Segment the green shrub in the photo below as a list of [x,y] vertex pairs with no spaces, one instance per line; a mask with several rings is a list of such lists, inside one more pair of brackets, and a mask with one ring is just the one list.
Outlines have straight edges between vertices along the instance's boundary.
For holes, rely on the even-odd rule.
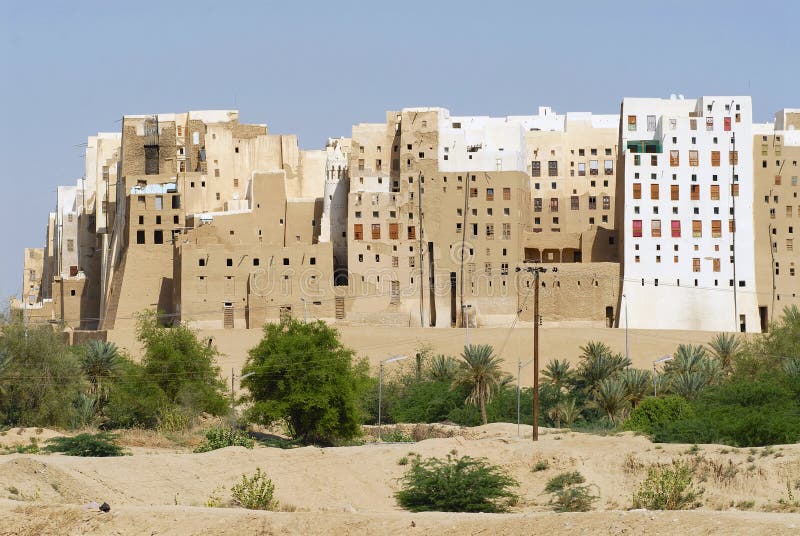
[[547,470],[549,467],[549,462],[546,460],[540,460],[535,463],[535,464],[532,470],[534,472],[538,472]]
[[517,481],[507,474],[500,468],[490,464],[484,459],[475,459],[468,456],[457,457],[453,451],[445,460],[433,458],[423,460],[418,455],[411,461],[411,467],[401,481],[403,489],[395,494],[401,507],[415,512],[428,511],[471,512],[504,512],[518,500],[517,494],[511,490],[518,485]]
[[548,481],[545,488],[545,492],[549,493],[553,493],[575,485],[584,483],[585,479],[581,473],[576,471],[572,472],[566,472],[555,476]]
[[125,455],[125,450],[114,442],[115,436],[107,432],[101,432],[96,434],[83,433],[73,437],[57,437],[47,440],[47,445],[43,448],[47,452],[61,452],[67,455],[73,456],[92,457],[103,457],[120,456]]
[[648,469],[647,477],[633,497],[633,508],[645,508],[651,510],[677,510],[697,508],[701,503],[699,499],[703,493],[703,489],[694,489],[692,472],[689,466],[682,462],[674,462],[672,466],[655,466]]
[[394,428],[387,433],[382,435],[382,439],[384,442],[395,443],[413,443],[414,439],[410,435],[405,433],[401,430],[397,428]]
[[683,398],[678,396],[667,396],[662,398],[647,397],[633,410],[623,425],[624,430],[637,431],[651,435],[657,426],[691,417],[694,413],[691,404]]
[[593,502],[599,498],[590,492],[590,486],[579,486],[585,482],[583,475],[576,471],[562,473],[550,479],[545,486],[545,492],[553,494],[551,502],[556,512],[583,512],[591,510]]
[[205,435],[205,442],[194,450],[195,453],[200,453],[207,452],[231,446],[242,446],[249,449],[253,448],[255,442],[244,432],[221,427],[215,427],[208,430]]
[[232,496],[235,503],[243,508],[259,510],[272,510],[276,508],[278,503],[274,498],[274,483],[258,467],[256,473],[252,476],[242,475],[242,480],[231,488]]

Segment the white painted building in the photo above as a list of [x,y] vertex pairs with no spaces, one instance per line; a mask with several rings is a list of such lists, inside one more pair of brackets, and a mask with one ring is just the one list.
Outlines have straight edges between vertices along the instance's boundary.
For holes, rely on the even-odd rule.
[[624,276],[619,325],[643,329],[674,329],[724,331],[758,331],[760,327],[755,289],[753,210],[752,118],[750,97],[710,96],[694,99],[673,96],[669,99],[649,98],[627,98],[623,100],[620,150],[624,161],[622,228],[624,255]]

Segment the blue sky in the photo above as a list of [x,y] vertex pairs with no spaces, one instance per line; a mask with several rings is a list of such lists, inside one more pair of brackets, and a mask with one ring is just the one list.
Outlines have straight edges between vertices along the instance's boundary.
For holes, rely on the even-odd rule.
[[56,185],[73,183],[84,174],[83,148],[75,147],[95,132],[118,130],[121,115],[238,107],[241,121],[267,123],[273,133],[298,133],[302,148],[320,148],[328,136],[348,136],[352,123],[382,121],[386,110],[412,106],[443,106],[460,115],[505,115],[534,113],[540,104],[559,110],[617,114],[622,97],[719,94],[752,95],[756,121],[767,121],[779,107],[800,107],[800,49],[793,29],[800,17],[800,3],[789,1],[536,2],[470,1],[447,2],[406,0],[382,6],[380,2],[107,2],[74,1],[70,2],[8,2],[0,12],[0,100],[4,116],[0,129],[0,179],[4,188],[0,224],[0,298],[20,293],[23,247],[43,245],[48,212],[54,209]]

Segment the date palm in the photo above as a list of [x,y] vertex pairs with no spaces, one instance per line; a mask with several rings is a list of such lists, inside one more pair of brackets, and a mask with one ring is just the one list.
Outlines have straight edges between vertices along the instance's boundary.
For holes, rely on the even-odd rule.
[[670,391],[689,400],[696,398],[708,385],[707,378],[703,372],[696,371],[692,372],[681,372],[670,376]]
[[451,357],[440,354],[435,356],[430,360],[427,371],[429,378],[435,381],[452,382],[455,377],[459,367],[458,361]]
[[563,423],[567,428],[571,427],[574,422],[582,417],[582,410],[577,404],[574,398],[570,398],[558,403],[555,407],[555,409],[559,424]]
[[720,362],[720,366],[725,374],[729,374],[732,372],[734,363],[741,352],[741,342],[734,334],[722,333],[718,333],[708,344],[709,353]]
[[606,378],[598,383],[593,403],[597,408],[604,412],[609,421],[613,424],[616,424],[622,420],[627,412],[629,405],[625,386],[622,380],[618,378]]
[[673,356],[673,360],[666,363],[665,368],[665,372],[669,374],[677,374],[695,372],[700,371],[707,356],[706,352],[703,346],[697,345],[693,345],[679,344]]
[[542,383],[551,385],[560,392],[567,388],[573,376],[573,372],[570,368],[570,364],[567,360],[551,359],[542,371],[543,380]]
[[108,384],[119,366],[119,356],[117,348],[114,343],[96,340],[93,340],[88,343],[80,359],[81,368],[86,376],[90,383],[90,394],[100,403],[107,397],[108,391]]
[[467,400],[479,406],[483,425],[487,423],[486,405],[491,399],[505,378],[500,366],[501,359],[495,355],[493,348],[489,345],[470,345],[465,346],[453,384],[469,386],[470,390]]
[[581,361],[576,374],[578,381],[587,391],[592,392],[596,391],[600,382],[613,376],[630,365],[630,361],[624,356],[620,354],[613,354],[608,346],[601,342],[590,341],[587,345],[581,348],[582,353],[580,357]]
[[627,398],[633,408],[637,406],[652,389],[652,376],[649,371],[631,368],[628,368],[620,372],[620,377],[625,388]]

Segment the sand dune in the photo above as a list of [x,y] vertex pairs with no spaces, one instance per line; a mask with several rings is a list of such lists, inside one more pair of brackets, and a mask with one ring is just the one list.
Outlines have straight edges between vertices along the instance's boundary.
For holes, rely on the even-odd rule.
[[[117,534],[238,534],[250,532],[301,534],[478,533],[525,534],[546,529],[558,532],[642,533],[685,534],[731,533],[752,534],[798,533],[800,514],[731,511],[732,506],[757,510],[772,509],[800,479],[800,444],[752,450],[700,445],[696,452],[687,445],[657,445],[634,435],[600,436],[541,428],[539,443],[530,442],[530,427],[523,427],[523,438],[516,437],[516,425],[495,424],[461,431],[456,436],[406,444],[389,444],[320,449],[313,446],[289,450],[234,447],[202,454],[181,453],[145,447],[132,447],[132,455],[120,458],[81,458],[58,455],[8,455],[0,458],[0,534]],[[469,516],[449,514],[412,515],[398,508],[393,495],[406,468],[397,462],[411,452],[440,458],[453,450],[500,464],[520,482],[521,500],[513,514]],[[631,496],[652,463],[667,463],[679,458],[695,464],[705,491],[703,511],[678,513],[624,512],[631,506]],[[205,509],[205,502],[214,492],[228,498],[230,488],[242,473],[252,473],[259,466],[275,481],[277,499],[291,512],[262,513],[236,509]],[[597,491],[596,513],[555,515],[542,489],[549,478],[566,470],[579,470]],[[80,508],[89,501],[108,502],[113,507],[110,515]],[[544,459],[550,468],[534,473],[533,466]]]

